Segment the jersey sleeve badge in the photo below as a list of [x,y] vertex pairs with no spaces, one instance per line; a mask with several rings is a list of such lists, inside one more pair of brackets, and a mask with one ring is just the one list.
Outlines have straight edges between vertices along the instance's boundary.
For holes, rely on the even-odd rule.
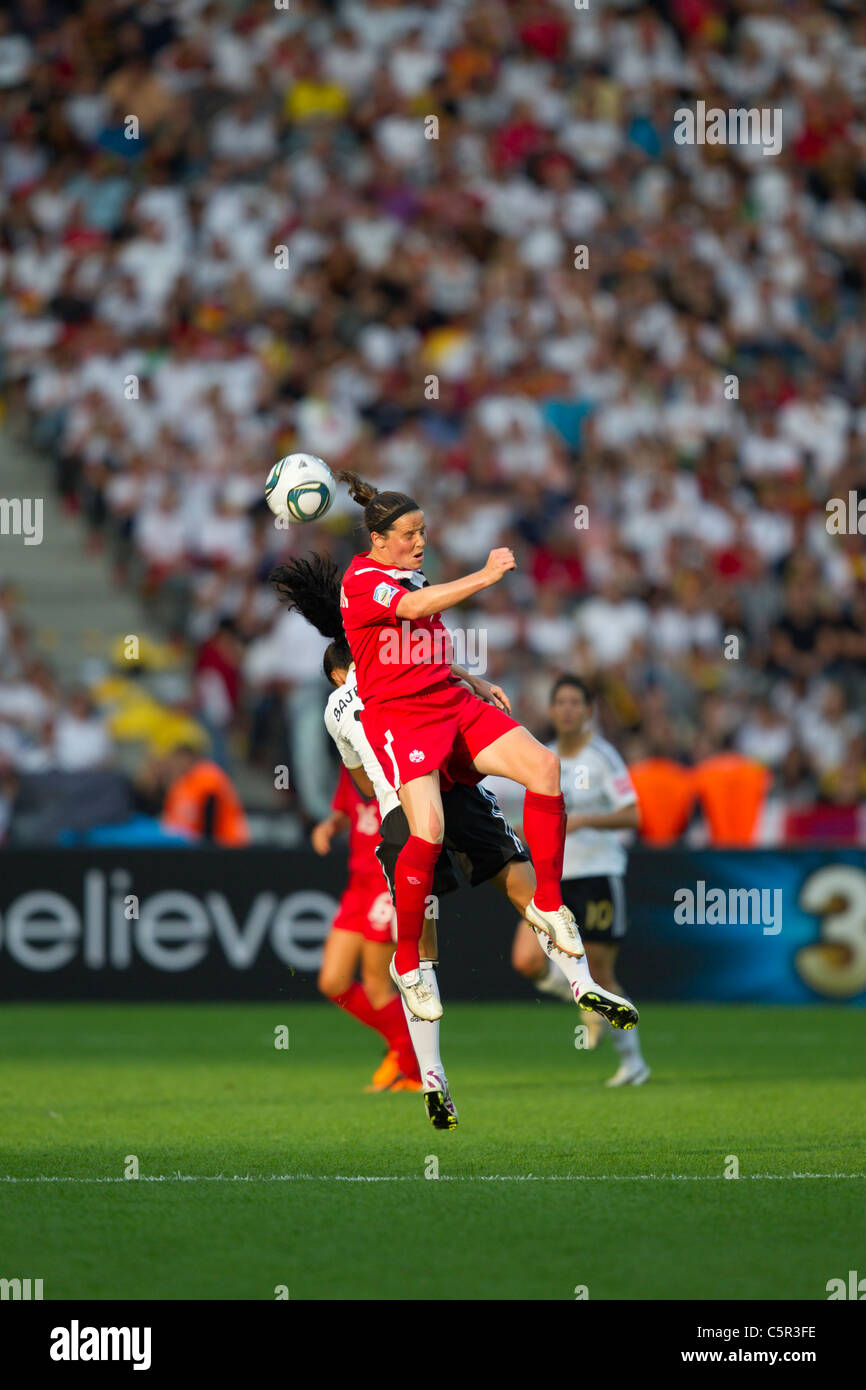
[[373,593],[374,600],[385,607],[389,606],[394,596],[400,593],[400,589],[392,585],[385,583],[381,583],[376,588]]

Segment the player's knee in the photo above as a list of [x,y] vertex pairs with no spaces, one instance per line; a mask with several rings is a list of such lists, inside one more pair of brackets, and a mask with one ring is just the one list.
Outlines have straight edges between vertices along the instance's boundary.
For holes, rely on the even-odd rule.
[[413,839],[421,840],[428,844],[441,846],[444,838],[444,821],[433,808],[426,817],[422,814],[420,818],[414,822],[410,822],[410,834]]
[[317,981],[318,990],[326,999],[333,1000],[341,995],[349,987],[348,983],[337,974],[323,969],[319,974]]
[[533,764],[533,773],[534,789],[542,794],[558,796],[561,788],[561,767],[560,760],[556,753],[551,750],[539,745],[535,753]]

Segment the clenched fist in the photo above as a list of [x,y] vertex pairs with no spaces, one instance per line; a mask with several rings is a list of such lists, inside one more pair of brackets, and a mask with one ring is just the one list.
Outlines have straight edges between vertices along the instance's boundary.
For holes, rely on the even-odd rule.
[[487,587],[491,587],[502,579],[507,572],[516,568],[516,562],[512,550],[504,547],[492,550],[489,554],[488,559],[483,571],[487,581]]

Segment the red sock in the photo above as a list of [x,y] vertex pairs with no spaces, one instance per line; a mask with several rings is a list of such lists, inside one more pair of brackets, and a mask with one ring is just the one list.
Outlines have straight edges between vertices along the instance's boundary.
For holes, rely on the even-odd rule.
[[395,968],[400,975],[419,968],[418,944],[421,936],[427,900],[431,892],[434,871],[441,849],[441,844],[428,842],[418,837],[410,836],[398,856],[395,869],[395,904],[397,916],[397,945],[394,958]]
[[343,995],[332,997],[332,1002],[381,1035],[390,1049],[396,1051],[400,1068],[405,1075],[420,1081],[420,1073],[411,1041],[405,1016],[400,998],[396,996],[380,1009],[374,1009],[363,986],[356,981]]
[[537,887],[534,897],[535,904],[544,911],[553,910],[562,905],[561,881],[563,865],[566,817],[564,796],[560,793],[554,796],[536,793],[526,790],[523,811],[523,828],[537,880]]
[[379,1025],[376,1017],[381,1011],[374,1008],[361,984],[355,981],[346,992],[338,996],[332,996],[332,1002],[353,1016],[360,1022],[380,1033],[388,1042],[388,1036]]

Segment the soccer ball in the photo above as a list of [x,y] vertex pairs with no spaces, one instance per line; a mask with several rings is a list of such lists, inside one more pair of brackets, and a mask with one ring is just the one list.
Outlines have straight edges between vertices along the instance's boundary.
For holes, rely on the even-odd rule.
[[289,455],[278,461],[270,471],[265,486],[265,499],[270,509],[276,516],[303,523],[318,520],[326,514],[334,500],[336,484],[330,469],[323,460],[310,454],[299,453]]

